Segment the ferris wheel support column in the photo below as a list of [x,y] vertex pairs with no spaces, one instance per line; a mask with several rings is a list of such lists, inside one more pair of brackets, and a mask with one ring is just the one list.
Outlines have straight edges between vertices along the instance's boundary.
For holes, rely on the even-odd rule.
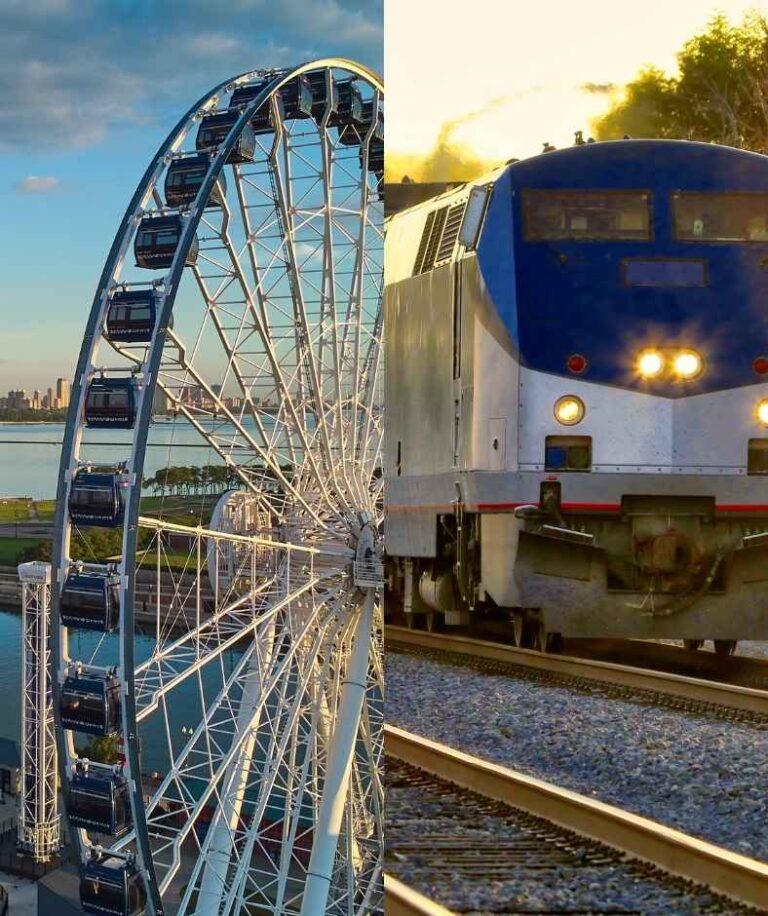
[[18,573],[23,589],[22,700],[22,784],[17,843],[20,850],[40,862],[47,862],[61,848],[56,775],[57,759],[53,716],[50,628],[51,565],[47,563],[31,562],[18,565]]
[[336,725],[332,735],[322,799],[314,832],[314,840],[302,903],[301,916],[316,916],[325,912],[333,873],[333,868],[344,811],[355,746],[358,735],[363,702],[365,697],[375,600],[375,588],[367,589],[355,629],[354,643],[346,675],[343,684]]

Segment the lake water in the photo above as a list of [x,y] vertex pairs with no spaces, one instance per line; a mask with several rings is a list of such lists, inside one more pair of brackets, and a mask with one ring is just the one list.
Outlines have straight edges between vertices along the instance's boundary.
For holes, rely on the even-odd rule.
[[[21,713],[21,613],[0,608],[0,688],[2,695],[0,706],[0,736],[20,743]],[[181,744],[182,727],[196,726],[199,721],[198,685],[194,677],[178,685],[168,698],[171,727],[179,734],[174,734],[174,744]],[[168,766],[167,739],[161,715],[152,715],[140,725],[142,772],[157,770],[164,773]],[[70,657],[87,663],[99,645],[97,665],[117,664],[118,660],[118,639],[116,635],[104,638],[97,633],[73,630],[70,634]],[[146,658],[154,645],[154,640],[137,634],[135,646],[137,662]],[[221,669],[216,663],[209,673],[206,668],[202,679],[207,691],[218,690]],[[239,651],[229,651],[224,657],[223,668],[227,676],[241,657]]]
[[[0,427],[0,496],[27,496],[37,499],[54,498],[56,493],[61,446],[64,433],[64,423],[28,424],[2,423]],[[152,425],[149,445],[145,455],[144,476],[151,477],[157,470],[170,465],[191,465],[220,464],[221,460],[208,445],[202,444],[199,434],[185,423],[160,422]],[[130,432],[116,430],[87,430],[80,456],[99,462],[118,462],[128,457],[130,449]]]

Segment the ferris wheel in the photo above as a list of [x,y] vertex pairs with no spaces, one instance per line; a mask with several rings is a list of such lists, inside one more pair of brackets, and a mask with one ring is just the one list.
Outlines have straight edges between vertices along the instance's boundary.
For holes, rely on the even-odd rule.
[[383,84],[374,73],[348,60],[324,59],[293,68],[247,72],[212,89],[182,117],[147,168],[121,222],[98,284],[74,379],[58,484],[53,597],[54,693],[61,781],[70,833],[81,863],[80,902],[90,913],[363,915],[380,910],[383,856],[381,563],[382,471]]

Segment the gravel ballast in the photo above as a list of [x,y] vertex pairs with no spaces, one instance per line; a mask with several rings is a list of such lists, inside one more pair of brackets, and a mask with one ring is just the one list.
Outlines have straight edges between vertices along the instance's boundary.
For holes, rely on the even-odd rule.
[[758,859],[768,860],[768,733],[762,728],[685,715],[665,708],[608,698],[598,688],[592,693],[482,673],[409,654],[388,653],[386,664],[386,720],[390,723],[470,753],[642,815]]

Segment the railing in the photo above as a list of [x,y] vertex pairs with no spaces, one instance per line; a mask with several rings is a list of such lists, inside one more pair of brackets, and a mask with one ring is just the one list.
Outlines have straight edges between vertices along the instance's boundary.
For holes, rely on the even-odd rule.
[[354,582],[356,586],[366,588],[379,588],[383,586],[384,572],[384,566],[382,562],[371,560],[353,562],[353,572]]

